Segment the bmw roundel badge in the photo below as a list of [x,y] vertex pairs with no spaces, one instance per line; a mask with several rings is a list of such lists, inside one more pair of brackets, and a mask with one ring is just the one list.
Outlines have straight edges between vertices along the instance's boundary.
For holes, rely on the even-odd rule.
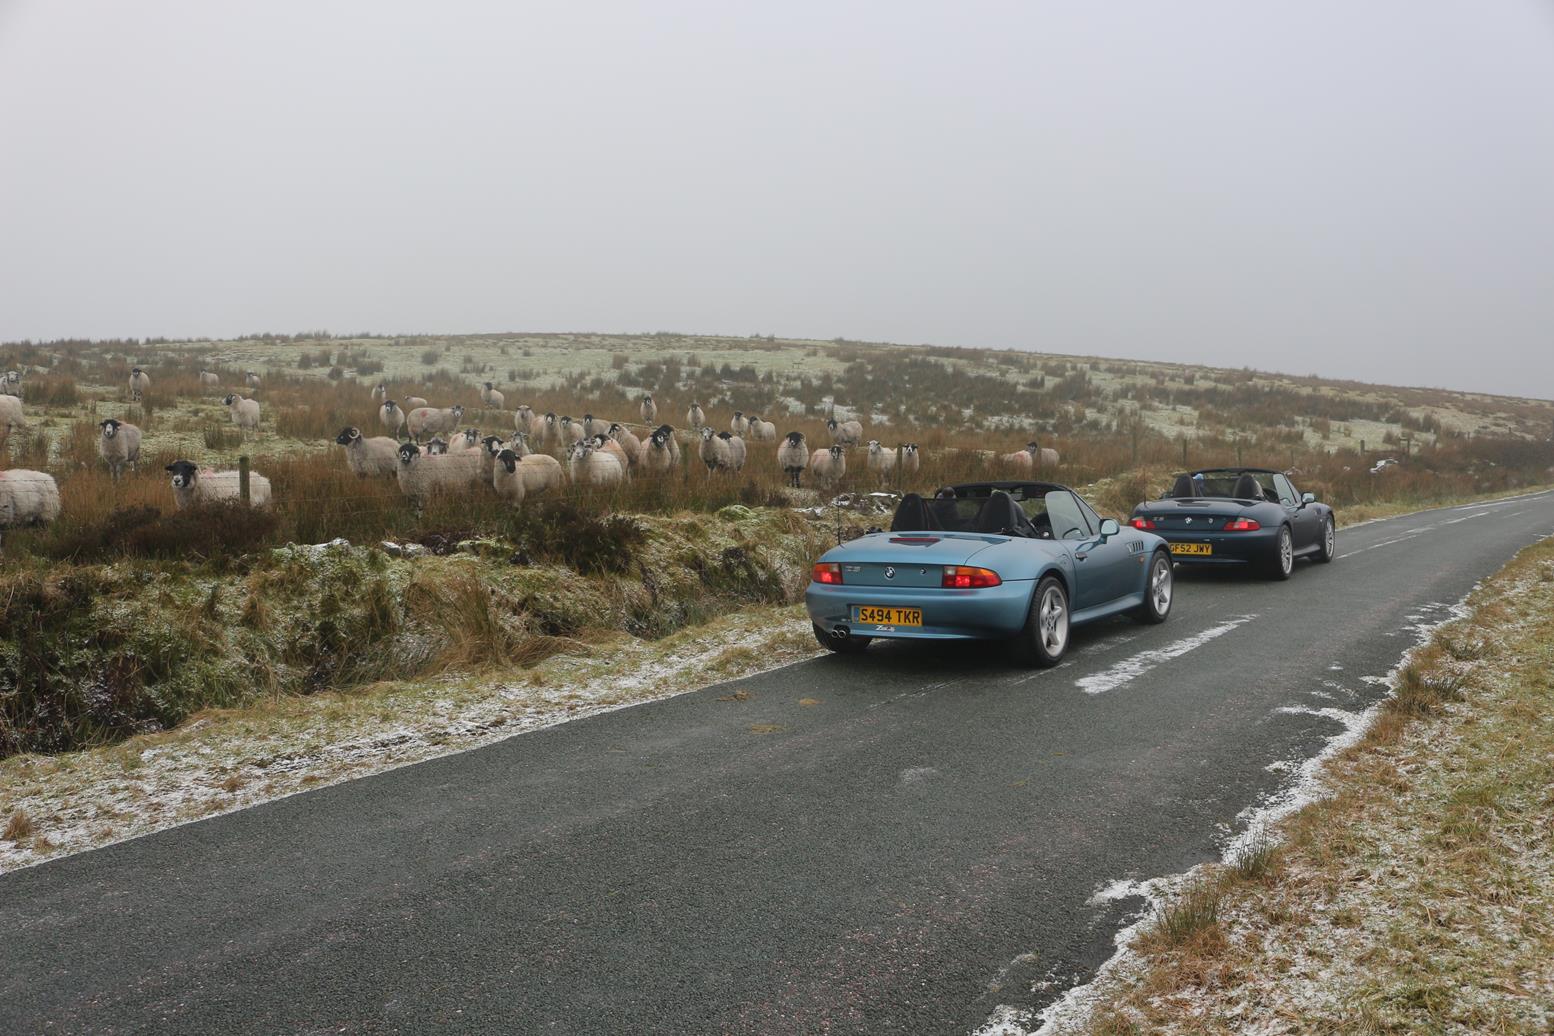
[[890,579],[894,579],[895,571],[894,567],[887,566],[884,571],[885,578]]

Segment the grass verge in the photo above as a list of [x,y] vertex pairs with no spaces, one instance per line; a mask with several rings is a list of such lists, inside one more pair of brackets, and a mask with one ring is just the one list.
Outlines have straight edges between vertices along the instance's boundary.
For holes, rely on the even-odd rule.
[[1324,777],[1329,796],[1292,814],[1225,864],[1208,867],[1167,902],[1133,942],[1138,961],[1106,982],[1082,1031],[1092,1036],[1152,1033],[1547,1033],[1554,1024],[1554,708],[1554,539],[1525,550],[1470,597],[1467,617],[1444,626],[1408,661],[1362,739],[1333,758]]

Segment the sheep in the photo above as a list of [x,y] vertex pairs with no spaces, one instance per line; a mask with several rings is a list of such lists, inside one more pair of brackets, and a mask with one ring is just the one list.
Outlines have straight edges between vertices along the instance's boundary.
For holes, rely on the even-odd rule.
[[397,439],[401,429],[405,426],[406,416],[404,411],[393,399],[386,399],[379,410],[380,423]]
[[487,381],[483,385],[480,395],[481,401],[484,406],[491,409],[505,409],[505,395],[495,388],[493,382]]
[[517,432],[532,436],[542,433],[542,422],[534,413],[531,407],[526,404],[522,404],[517,407],[514,414],[514,427]]
[[520,459],[535,453],[530,443],[530,436],[522,432],[516,432],[507,444]]
[[468,428],[462,431],[453,431],[447,446],[450,452],[457,451],[474,450],[480,448],[480,434],[478,428]]
[[525,496],[539,495],[551,490],[559,490],[564,484],[563,470],[559,461],[550,455],[537,453],[518,457],[518,472],[523,475]]
[[449,444],[444,440],[435,436],[426,443],[426,453],[430,456],[439,456],[446,455],[449,451]]
[[201,369],[199,373],[199,383],[203,386],[208,386],[215,387],[220,385],[220,378],[218,373],[214,371],[205,369]]
[[557,423],[560,437],[558,441],[564,446],[570,448],[585,438],[585,432],[582,423],[575,420],[564,414]]
[[728,445],[729,453],[730,468],[736,472],[742,470],[747,458],[747,446],[742,437],[725,432],[720,432],[717,436]]
[[750,415],[748,419],[748,433],[747,438],[752,441],[776,441],[777,437],[776,427],[774,423],[764,420],[758,415]]
[[885,485],[894,471],[897,456],[895,451],[883,446],[876,440],[871,440],[868,444],[866,463],[867,468],[877,476],[880,485]]
[[0,378],[0,395],[6,395],[20,397],[21,393],[21,373],[17,370],[7,370]]
[[142,434],[138,427],[110,418],[99,423],[100,433],[98,444],[98,452],[108,465],[113,478],[121,478],[126,463],[133,468],[138,466]]
[[144,394],[150,387],[150,378],[141,367],[132,367],[128,382],[131,399],[137,401],[142,399]]
[[349,469],[359,477],[395,477],[397,473],[397,439],[384,436],[364,438],[359,428],[350,426],[343,429],[336,437],[336,443],[344,447]]
[[232,422],[239,427],[241,433],[257,432],[260,421],[260,406],[259,401],[241,397],[234,393],[229,393],[223,399],[223,404],[228,408]]
[[703,426],[705,422],[705,415],[699,403],[693,401],[687,412],[686,417],[687,423],[693,431],[699,431]]
[[502,449],[491,458],[490,473],[491,484],[498,497],[507,501],[516,506],[522,503],[526,495],[525,479],[521,469],[520,459],[512,450]]
[[607,435],[612,424],[609,420],[595,417],[591,414],[584,414],[583,425],[585,437],[594,438]]
[[0,429],[8,433],[13,429],[24,429],[28,426],[23,416],[24,410],[20,397],[13,395],[0,395]]
[[539,441],[541,446],[547,446],[559,444],[561,440],[558,416],[554,412],[548,411],[540,418],[540,426],[538,434]]
[[0,532],[8,528],[46,523],[57,519],[61,510],[58,488],[52,476],[47,473],[24,469],[0,470]]
[[388,399],[388,388],[386,384],[381,382],[371,390],[371,396],[374,402],[381,404]]
[[810,468],[815,478],[828,485],[833,485],[846,475],[846,457],[844,448],[838,444],[830,447],[815,450],[810,459]]
[[592,443],[595,449],[615,457],[621,466],[623,471],[628,471],[630,466],[629,456],[624,449],[621,444],[603,434],[598,434],[584,441]]
[[400,445],[398,452],[399,465],[396,474],[401,491],[407,497],[420,500],[439,492],[461,492],[469,489],[482,480],[481,462],[478,454],[467,452],[432,455],[424,452],[412,441]]
[[[171,480],[176,506],[180,510],[199,504],[241,502],[241,477],[238,471],[214,471],[199,468],[188,460],[177,460],[164,469],[172,475]],[[271,500],[271,488],[268,479],[256,472],[251,471],[249,476],[250,506],[257,508],[267,508]]]
[[407,427],[411,438],[417,442],[426,437],[450,434],[456,431],[465,410],[460,404],[447,408],[434,408],[422,406],[409,410],[407,414]]
[[407,396],[401,405],[404,410],[408,411],[429,406],[429,404],[425,398],[417,396]]
[[260,387],[262,380],[260,375],[256,372],[250,371],[246,371],[244,375],[244,381],[246,386],[250,388],[256,388]]
[[641,398],[639,406],[639,412],[644,424],[651,427],[656,420],[658,409],[651,394],[644,394]]
[[608,436],[618,443],[626,454],[630,467],[635,467],[640,460],[641,442],[636,435],[619,423],[612,423],[608,430]]
[[679,447],[671,426],[661,425],[650,434],[648,438],[640,442],[638,467],[651,474],[663,474],[674,470],[679,464]]
[[710,427],[699,428],[701,442],[697,453],[710,472],[729,469],[731,462],[730,450],[726,441],[718,437]]
[[858,446],[862,441],[863,428],[859,421],[853,420],[838,422],[834,417],[825,422],[833,438],[833,444],[841,446]]
[[1059,461],[1059,454],[1054,449],[1040,447],[1033,441],[1027,443],[1025,449],[1002,455],[999,461],[1024,473],[1058,465]]
[[735,410],[730,422],[730,433],[737,436],[745,436],[748,432],[749,428],[749,424],[742,411]]
[[[484,476],[490,476],[495,466],[494,462],[501,452],[508,449],[507,445],[503,442],[500,436],[492,435],[487,435],[480,441],[480,448],[481,468]],[[520,457],[515,451],[509,451]]]
[[783,443],[778,447],[777,454],[778,465],[788,477],[790,485],[795,488],[799,487],[801,474],[807,467],[810,459],[805,434],[795,431],[787,434]]
[[572,450],[568,467],[572,483],[580,485],[611,486],[619,485],[624,480],[624,468],[612,454],[596,449],[592,440],[582,440],[575,444]]
[[909,478],[917,474],[920,467],[920,456],[918,444],[914,442],[903,444],[900,466],[904,477]]

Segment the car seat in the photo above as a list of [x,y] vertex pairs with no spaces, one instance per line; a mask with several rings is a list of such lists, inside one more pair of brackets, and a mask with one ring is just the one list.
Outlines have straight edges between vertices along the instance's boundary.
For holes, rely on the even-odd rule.
[[1261,500],[1265,499],[1263,492],[1255,477],[1250,474],[1243,474],[1236,480],[1231,496],[1238,499],[1250,499]]

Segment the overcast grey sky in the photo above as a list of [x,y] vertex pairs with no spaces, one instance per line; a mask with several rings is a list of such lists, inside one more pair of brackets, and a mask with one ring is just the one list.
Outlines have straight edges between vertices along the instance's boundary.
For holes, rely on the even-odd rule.
[[1554,5],[1546,0],[1188,0],[1092,3],[603,2],[485,3],[0,0],[0,337],[211,335],[324,328],[342,332],[561,330],[757,333],[1011,347],[1185,361],[1554,397]]

